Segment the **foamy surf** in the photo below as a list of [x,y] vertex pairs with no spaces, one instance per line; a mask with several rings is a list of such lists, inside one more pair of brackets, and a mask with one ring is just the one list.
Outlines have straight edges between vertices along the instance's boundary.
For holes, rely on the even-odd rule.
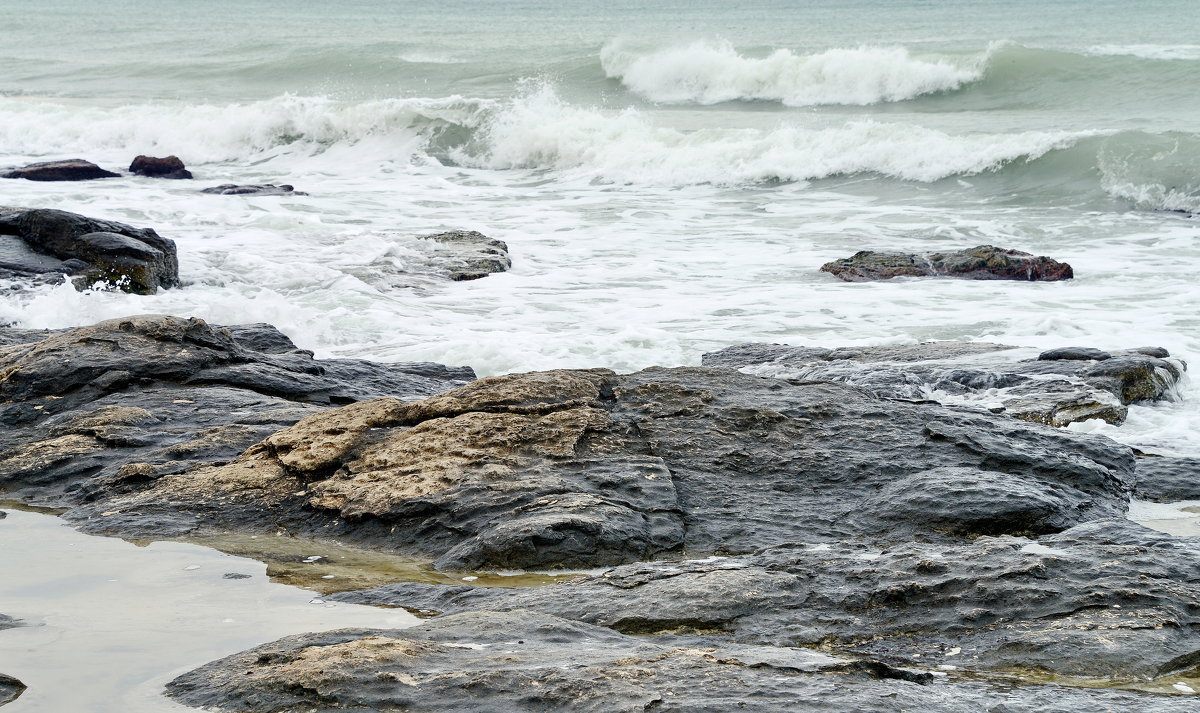
[[982,60],[961,65],[947,58],[918,58],[902,47],[861,47],[829,50],[814,54],[797,54],[788,49],[776,49],[764,58],[741,55],[731,43],[720,39],[639,52],[619,41],[608,42],[599,53],[606,76],[617,79],[630,90],[654,102],[674,104],[693,103],[706,105],[739,100],[776,101],[788,106],[861,105],[902,101],[928,94],[958,89],[982,76]]

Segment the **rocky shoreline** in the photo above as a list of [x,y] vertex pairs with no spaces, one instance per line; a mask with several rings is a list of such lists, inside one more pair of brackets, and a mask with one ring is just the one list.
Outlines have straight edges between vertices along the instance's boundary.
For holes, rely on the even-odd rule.
[[353,549],[411,557],[449,575],[512,569],[608,568],[564,582],[517,588],[401,582],[333,595],[332,600],[405,608],[434,619],[410,630],[349,630],[292,637],[207,665],[174,681],[167,692],[185,704],[225,710],[780,710],[964,710],[1189,710],[1200,673],[1200,540],[1159,534],[1123,519],[1133,493],[1164,500],[1196,496],[1196,461],[1139,454],[1108,439],[1054,427],[1090,417],[1119,423],[1128,404],[1170,398],[1187,365],[1158,348],[1053,350],[1029,361],[1002,345],[944,342],[893,348],[826,350],[746,344],[706,355],[703,366],[618,373],[605,369],[548,371],[477,379],[468,367],[316,359],[268,324],[217,327],[198,320],[147,314],[56,332],[0,328],[0,488],[7,498],[56,509],[86,532],[146,540],[277,534],[322,538]]

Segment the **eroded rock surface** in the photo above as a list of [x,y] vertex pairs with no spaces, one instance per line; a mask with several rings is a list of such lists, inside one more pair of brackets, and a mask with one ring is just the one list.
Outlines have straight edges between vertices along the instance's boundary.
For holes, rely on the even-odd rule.
[[805,649],[754,646],[691,638],[660,640],[629,637],[608,630],[535,613],[515,611],[506,613],[484,612],[445,617],[403,630],[351,629],[289,637],[209,664],[173,680],[166,689],[178,702],[206,709],[263,713],[290,711],[473,711],[493,713],[512,711],[588,711],[612,713],[655,711],[795,711],[799,713],[835,711],[960,713],[965,710],[1004,712],[1134,710],[1161,713],[1190,711],[1193,701],[1098,690],[1075,690],[1056,686],[995,688],[975,681],[895,668],[872,660],[848,660]]
[[[52,333],[0,329],[0,374],[0,488],[45,504],[66,505],[88,497],[136,488],[161,476],[202,464],[225,463],[267,436],[329,406],[388,395],[412,401],[472,380],[472,370],[431,364],[376,364],[355,360],[317,361],[268,324],[215,328],[201,320],[151,315],[104,321],[92,326]],[[178,528],[186,519],[160,522],[163,529]]]
[[[988,534],[1041,534],[1124,513],[1134,465],[1130,451],[1103,438],[1059,432],[988,414],[881,398],[836,382],[797,384],[720,369],[652,369],[624,376],[603,370],[542,372],[486,378],[421,402],[371,401],[319,414],[266,438],[230,463],[162,476],[145,491],[104,499],[90,510],[171,514],[274,528],[285,522],[297,532],[335,536],[434,560],[440,569],[609,565],[652,558],[668,551],[743,552],[787,542],[893,541],[919,535],[940,540]],[[94,517],[87,526],[103,528],[121,521]]]
[[1187,368],[1182,360],[1171,358],[1167,350],[1153,347],[1112,352],[1076,347],[1050,350],[1033,359],[1018,359],[1015,347],[990,343],[932,342],[914,345],[830,349],[770,344],[744,344],[703,355],[703,365],[738,368],[748,373],[794,380],[837,381],[862,387],[882,396],[917,400],[933,399],[946,404],[969,405],[1022,420],[1056,426],[1096,418],[1115,424],[1124,422],[1129,404],[1142,401],[1173,399],[1174,390]]
[[113,221],[98,220],[60,210],[6,208],[0,207],[0,269],[31,276],[63,274],[75,277],[76,286],[83,289],[100,281],[126,291],[141,294],[154,294],[159,287],[167,288],[179,286],[178,259],[174,242],[160,236],[152,229],[138,228]]
[[786,545],[743,556],[627,565],[573,582],[528,589],[497,589],[406,583],[331,596],[334,600],[451,613],[486,610],[533,610],[634,634],[726,633],[736,642],[759,645],[819,647],[843,655],[868,656],[896,665],[1001,672],[1028,669],[1059,676],[1146,680],[1187,671],[1200,675],[1200,540],[1162,534],[1121,519],[1086,524],[1036,541],[1006,536],[950,545],[911,542],[880,550],[858,544]]
[[1025,252],[986,245],[955,252],[940,252],[912,254],[860,251],[851,257],[826,263],[820,269],[846,281],[857,282],[890,279],[896,277],[950,277],[981,280],[1055,281],[1073,278],[1072,266],[1044,256],[1035,256]]
[[71,181],[118,177],[120,174],[105,170],[90,162],[80,159],[70,159],[64,160],[35,163],[0,174],[0,178],[24,179],[38,181]]

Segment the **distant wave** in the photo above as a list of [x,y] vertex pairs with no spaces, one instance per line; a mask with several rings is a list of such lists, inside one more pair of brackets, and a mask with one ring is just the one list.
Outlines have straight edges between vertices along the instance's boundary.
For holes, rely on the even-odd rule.
[[1181,45],[1162,45],[1139,44],[1135,45],[1106,45],[1094,46],[1088,49],[1088,54],[1103,56],[1131,56],[1145,59],[1164,60],[1200,60],[1200,45],[1195,44]]
[[865,105],[908,100],[923,95],[957,89],[982,76],[982,61],[962,65],[947,58],[927,59],[914,57],[903,47],[861,47],[850,49],[833,49],[810,56],[780,48],[763,58],[745,57],[726,41],[703,41],[646,52],[633,51],[619,41],[611,41],[601,49],[601,64],[608,77],[617,79],[630,90],[654,102],[711,104],[737,100],[777,101],[789,106],[842,105]]

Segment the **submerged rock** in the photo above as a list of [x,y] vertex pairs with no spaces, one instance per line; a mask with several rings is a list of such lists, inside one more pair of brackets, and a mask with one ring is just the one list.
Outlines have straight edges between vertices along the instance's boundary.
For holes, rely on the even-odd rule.
[[159,236],[153,229],[137,228],[113,221],[98,220],[60,210],[0,208],[0,267],[27,275],[62,274],[76,277],[76,284],[81,290],[99,281],[136,294],[154,294],[159,287],[167,288],[179,286],[178,261],[175,243]]
[[452,231],[443,233],[421,236],[421,239],[437,242],[441,247],[436,257],[436,262],[446,270],[450,279],[454,281],[466,281],[478,279],[497,272],[503,272],[511,268],[511,260],[508,251],[508,247],[504,242],[490,238],[476,231]]
[[92,163],[81,159],[65,160],[35,163],[0,174],[0,178],[24,179],[38,181],[69,181],[88,180],[113,177],[119,177],[120,174],[107,171]]
[[837,383],[796,384],[719,369],[652,369],[624,376],[604,370],[539,372],[487,378],[417,403],[380,399],[318,414],[262,440],[229,463],[161,476],[147,490],[106,498],[72,513],[93,528],[119,533],[126,523],[95,515],[112,510],[171,518],[183,516],[230,527],[289,528],[296,533],[326,535],[435,560],[441,570],[609,565],[647,559],[672,551],[741,552],[788,542],[861,540],[886,543],[918,536],[943,540],[987,534],[1041,534],[1124,513],[1134,463],[1130,451],[1103,438],[1052,431],[987,414],[883,398]]
[[1069,689],[1061,687],[993,687],[981,682],[892,667],[874,660],[848,660],[805,649],[765,647],[693,638],[662,640],[629,637],[607,630],[536,613],[516,611],[507,613],[483,612],[444,617],[406,629],[349,629],[289,637],[213,662],[168,683],[167,694],[185,705],[246,713],[282,713],[286,711],[454,711],[488,713],[548,711],[639,713],[646,711],[720,712],[737,711],[816,713],[831,711],[960,713],[965,710],[1030,713],[1045,711],[1139,710],[1149,713],[1184,713],[1195,702],[1115,691]]
[[[0,489],[43,503],[66,504],[93,497],[88,487],[106,495],[140,487],[166,474],[230,460],[261,439],[327,407],[388,394],[403,399],[422,398],[474,379],[471,369],[428,364],[374,364],[358,360],[316,360],[268,324],[215,328],[201,320],[150,315],[113,320],[52,334],[23,330],[0,330],[0,345],[8,333],[10,343],[0,348]],[[151,517],[152,526],[130,524],[130,531],[177,530],[191,521],[189,517]]]
[[1012,356],[1014,347],[990,343],[934,342],[914,345],[830,349],[769,344],[744,344],[703,355],[704,365],[738,368],[748,373],[794,380],[843,382],[865,388],[881,396],[916,400],[934,399],[947,404],[970,405],[1026,421],[1058,426],[1095,418],[1118,425],[1126,419],[1128,405],[1140,401],[1173,399],[1174,389],[1186,370],[1186,364],[1160,348],[1141,348],[1111,353],[1075,347],[1044,352],[1036,359],[1019,360]]
[[139,155],[131,163],[129,170],[132,173],[149,177],[155,177],[167,179],[192,179],[193,175],[186,168],[181,159],[173,155],[165,157],[152,157],[144,155]]
[[1053,676],[1114,679],[1130,683],[1188,672],[1200,674],[1200,589],[1196,585],[1200,538],[1176,538],[1121,519],[1090,523],[1033,541],[1007,536],[946,545],[910,542],[879,550],[856,543],[825,545],[789,544],[738,557],[625,565],[599,575],[544,587],[516,589],[401,583],[370,590],[331,595],[330,600],[443,612],[531,610],[640,635],[720,633],[739,643],[767,646],[820,648],[844,656],[866,656],[899,666],[953,666],[958,670],[999,673],[1025,670]]
[[278,185],[272,184],[249,184],[245,185],[231,184],[223,184],[213,187],[202,189],[201,193],[225,195],[281,196],[307,196],[307,193],[295,191],[293,185],[283,184]]
[[826,263],[820,269],[845,281],[858,282],[890,279],[896,277],[920,277],[933,276],[980,280],[1057,281],[1073,278],[1072,266],[1043,256],[1034,257],[1031,253],[985,245],[961,251],[908,254],[861,251],[851,257]]

